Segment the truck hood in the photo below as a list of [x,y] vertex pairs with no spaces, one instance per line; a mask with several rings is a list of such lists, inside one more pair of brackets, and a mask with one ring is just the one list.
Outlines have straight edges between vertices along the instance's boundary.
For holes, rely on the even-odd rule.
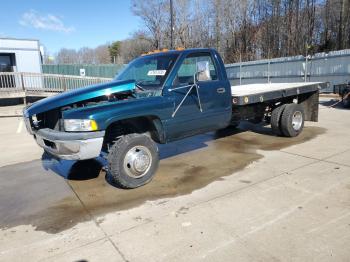
[[105,95],[118,93],[127,91],[131,91],[135,89],[135,85],[133,80],[122,81],[118,80],[114,80],[111,82],[84,87],[74,90],[66,92],[61,94],[46,98],[34,103],[30,106],[24,111],[24,116],[26,117],[43,112],[75,103],[98,97]]

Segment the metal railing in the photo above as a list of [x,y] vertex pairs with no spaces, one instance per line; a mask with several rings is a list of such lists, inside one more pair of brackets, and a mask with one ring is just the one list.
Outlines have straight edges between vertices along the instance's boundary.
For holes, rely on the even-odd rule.
[[[286,57],[253,61],[230,64],[225,65],[228,77],[230,80],[232,85],[238,85],[256,83],[262,83],[299,82],[329,82],[331,87],[337,84],[346,83],[350,81],[350,49],[348,50],[333,51],[328,53],[317,53],[312,56],[305,56]],[[323,91],[332,91],[332,88],[328,88]]]
[[33,73],[5,72],[0,72],[0,92],[27,92],[36,93],[57,93],[75,89],[91,85],[108,82],[112,80],[111,78],[89,77],[85,77],[66,75],[47,74]]

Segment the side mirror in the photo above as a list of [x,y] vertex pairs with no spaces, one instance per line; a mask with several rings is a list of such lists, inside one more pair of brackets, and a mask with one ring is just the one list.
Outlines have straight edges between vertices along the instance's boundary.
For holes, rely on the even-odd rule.
[[200,81],[207,81],[211,80],[210,72],[209,61],[200,61],[196,63],[196,70],[197,80]]

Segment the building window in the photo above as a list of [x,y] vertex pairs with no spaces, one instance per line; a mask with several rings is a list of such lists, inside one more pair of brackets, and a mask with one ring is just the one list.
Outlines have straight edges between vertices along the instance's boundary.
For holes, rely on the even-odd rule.
[[15,60],[15,55],[13,54],[4,53],[0,53],[0,72],[14,72]]

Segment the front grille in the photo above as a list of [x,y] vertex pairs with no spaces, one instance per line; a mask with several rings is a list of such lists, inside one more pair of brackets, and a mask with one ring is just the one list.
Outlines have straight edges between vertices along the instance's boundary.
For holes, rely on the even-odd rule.
[[61,117],[61,113],[60,110],[56,109],[48,111],[47,111],[36,115],[37,121],[35,124],[37,129],[47,128],[55,130],[61,130],[61,125],[60,121]]

